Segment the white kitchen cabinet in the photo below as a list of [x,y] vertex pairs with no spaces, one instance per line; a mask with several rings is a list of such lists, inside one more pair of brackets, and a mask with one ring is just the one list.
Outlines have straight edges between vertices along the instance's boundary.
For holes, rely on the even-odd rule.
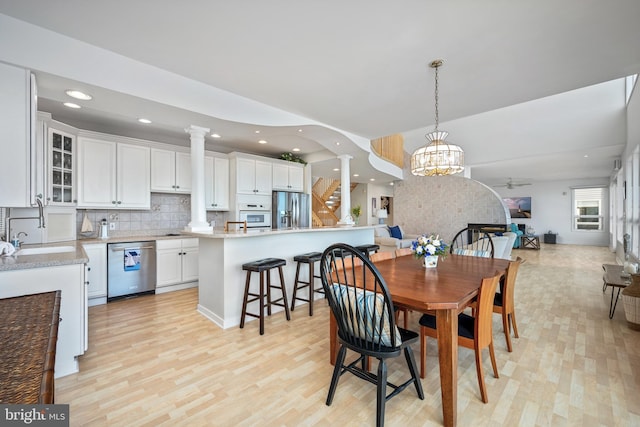
[[78,208],[85,208],[150,209],[150,151],[148,147],[82,137],[78,139]]
[[205,205],[207,210],[229,210],[229,161],[227,158],[215,157],[205,157]]
[[273,190],[296,191],[303,191],[304,173],[304,167],[301,165],[290,165],[278,163],[274,163],[272,167],[273,169]]
[[240,194],[250,194],[271,195],[272,191],[272,162],[259,160],[251,158],[236,157],[236,192]]
[[88,305],[91,306],[106,303],[107,291],[107,249],[105,243],[98,243],[94,244],[84,244],[83,247],[89,259],[87,266],[87,275],[86,280],[88,301]]
[[75,135],[48,127],[47,152],[48,153],[47,178],[48,185],[47,192],[47,204],[63,206],[74,206],[76,202],[75,187],[76,139]]
[[0,179],[0,206],[7,207],[28,207],[35,203],[35,149],[36,139],[35,135],[36,121],[35,79],[29,70],[0,63],[0,127],[2,134],[0,141],[0,157],[2,161],[2,173],[3,179]]
[[190,193],[192,188],[191,173],[191,155],[188,153],[157,149],[151,149],[151,191],[158,192],[163,192]]
[[187,238],[185,239],[174,239],[160,240],[156,241],[156,263],[157,267],[156,278],[156,293],[160,293],[172,290],[182,289],[189,286],[181,286],[179,285],[197,282],[199,275],[199,265],[198,260],[199,256],[198,243],[198,238]]
[[58,334],[55,364],[55,377],[57,378],[78,372],[79,365],[76,357],[85,353],[87,332],[85,274],[85,264],[71,264],[58,266],[4,271],[0,272],[0,298],[6,298],[24,295],[61,290],[60,320]]

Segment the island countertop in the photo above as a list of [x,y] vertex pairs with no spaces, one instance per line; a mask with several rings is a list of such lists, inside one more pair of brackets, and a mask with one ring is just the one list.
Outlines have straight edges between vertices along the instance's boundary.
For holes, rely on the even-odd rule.
[[[293,260],[296,255],[312,252],[322,252],[333,243],[345,243],[354,246],[374,243],[374,226],[353,226],[254,231],[224,232],[217,230],[203,233],[183,232],[183,234],[199,238],[199,298],[198,311],[220,327],[227,328],[236,326],[240,323],[246,274],[241,265],[245,263],[268,257],[284,259],[286,263],[283,267],[287,295],[292,296],[297,263]],[[272,309],[274,313],[282,309],[278,307]],[[308,290],[302,289],[303,298]],[[252,286],[256,286],[256,277]],[[256,320],[247,317],[247,321]]]
[[246,233],[244,230],[224,231],[219,229],[215,229],[211,231],[201,232],[194,232],[182,231],[181,234],[187,236],[215,239],[244,238],[248,238],[266,236],[272,236],[303,233],[320,232],[327,232],[346,231],[372,229],[376,226],[336,226],[334,227],[300,228],[280,229],[276,230],[268,229],[249,229]]

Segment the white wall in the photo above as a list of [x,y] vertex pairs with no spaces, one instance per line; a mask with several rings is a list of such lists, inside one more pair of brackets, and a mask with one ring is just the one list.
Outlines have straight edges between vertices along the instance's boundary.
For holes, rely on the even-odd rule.
[[[367,224],[372,225],[378,224],[379,222],[378,218],[374,216],[376,212],[372,210],[372,204],[371,199],[376,198],[376,209],[379,209],[381,205],[381,196],[392,197],[394,196],[394,187],[387,184],[385,185],[367,184],[367,196],[366,200],[367,208]],[[386,225],[394,225],[393,211],[385,221]]]
[[603,204],[607,211],[603,213],[606,221],[602,232],[572,231],[572,202],[571,187],[590,186],[602,185],[608,187],[608,179],[585,180],[557,181],[534,184],[513,189],[497,188],[497,193],[502,197],[531,197],[531,218],[514,218],[512,222],[518,224],[525,224],[534,228],[537,234],[543,234],[549,232],[557,233],[557,244],[570,244],[604,246],[609,246],[608,200]]

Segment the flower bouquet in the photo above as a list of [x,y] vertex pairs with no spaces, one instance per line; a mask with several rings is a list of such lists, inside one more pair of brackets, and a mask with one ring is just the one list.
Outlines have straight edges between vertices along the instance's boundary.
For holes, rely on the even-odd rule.
[[446,256],[446,252],[447,246],[443,240],[439,239],[439,236],[427,235],[422,235],[417,238],[417,240],[413,241],[411,247],[414,257],[419,259],[423,259],[425,267],[433,267],[437,266],[438,256]]

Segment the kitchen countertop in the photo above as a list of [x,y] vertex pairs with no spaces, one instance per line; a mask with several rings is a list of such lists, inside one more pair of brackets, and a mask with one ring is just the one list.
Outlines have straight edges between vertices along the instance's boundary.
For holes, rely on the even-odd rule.
[[93,237],[80,239],[73,241],[59,242],[44,244],[23,244],[20,249],[31,248],[69,246],[75,248],[68,252],[62,252],[41,254],[10,256],[0,257],[0,272],[4,271],[48,267],[71,264],[88,263],[88,258],[82,246],[83,244],[116,243],[188,238],[192,237],[221,239],[234,238],[246,238],[287,234],[298,233],[339,231],[347,231],[357,229],[374,228],[374,226],[355,226],[353,227],[336,227],[306,228],[275,230],[268,229],[250,230],[246,233],[242,231],[234,231],[226,232],[221,229],[215,229],[209,232],[201,233],[184,231],[179,234],[163,235],[150,235],[116,236],[105,239]]
[[28,255],[18,255],[4,256],[0,257],[0,272],[5,271],[49,267],[72,264],[79,264],[88,262],[88,258],[80,242],[78,241],[68,241],[45,244],[27,244],[21,245],[20,249],[52,247],[71,247],[74,249],[69,252],[64,252]]
[[26,255],[16,255],[0,257],[0,272],[5,271],[49,267],[72,264],[80,264],[88,262],[88,258],[83,248],[82,244],[109,243],[129,242],[138,241],[151,241],[169,239],[176,239],[188,237],[194,237],[183,234],[178,235],[167,235],[121,236],[116,236],[105,239],[95,238],[83,238],[73,241],[67,241],[44,244],[25,244],[21,245],[20,249],[34,248],[59,247],[72,247],[73,250],[66,252]]

